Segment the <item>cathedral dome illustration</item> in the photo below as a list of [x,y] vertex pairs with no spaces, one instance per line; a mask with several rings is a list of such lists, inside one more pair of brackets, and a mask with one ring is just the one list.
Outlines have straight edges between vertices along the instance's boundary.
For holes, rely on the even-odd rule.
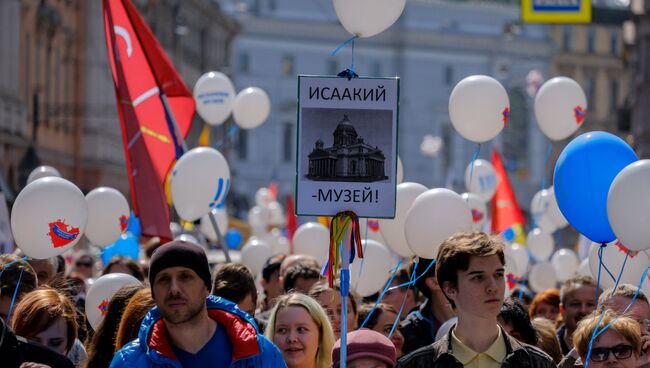
[[306,177],[312,180],[351,181],[367,182],[378,181],[387,179],[384,168],[385,157],[381,149],[366,142],[358,134],[348,115],[344,114],[333,132],[333,146],[325,149],[323,139],[318,139],[315,143],[314,148],[308,156],[309,160],[309,171]]

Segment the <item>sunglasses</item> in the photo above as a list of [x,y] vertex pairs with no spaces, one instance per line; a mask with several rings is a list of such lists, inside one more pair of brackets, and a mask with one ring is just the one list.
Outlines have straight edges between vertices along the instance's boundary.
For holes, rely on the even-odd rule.
[[610,351],[614,356],[615,358],[621,360],[625,359],[630,358],[634,350],[632,346],[624,344],[620,344],[615,346],[607,348],[608,347],[603,347],[593,348],[591,352],[590,360],[597,362],[601,362],[606,361],[609,357]]

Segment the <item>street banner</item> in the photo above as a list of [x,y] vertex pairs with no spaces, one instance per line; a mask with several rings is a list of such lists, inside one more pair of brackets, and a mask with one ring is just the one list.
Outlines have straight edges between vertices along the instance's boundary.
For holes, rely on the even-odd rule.
[[521,14],[523,23],[590,23],[592,19],[592,11],[591,0],[522,0],[521,5]]
[[297,215],[332,216],[343,211],[352,211],[360,217],[383,218],[393,218],[395,214],[397,160],[397,141],[399,106],[399,78],[344,78],[329,76],[312,76],[300,75],[299,80],[298,124],[296,183],[296,211]]

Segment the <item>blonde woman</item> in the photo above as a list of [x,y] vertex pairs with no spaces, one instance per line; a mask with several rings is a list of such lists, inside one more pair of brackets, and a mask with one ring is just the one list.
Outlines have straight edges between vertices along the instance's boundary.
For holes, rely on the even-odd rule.
[[266,329],[265,336],[275,343],[281,352],[288,368],[328,368],[332,365],[331,354],[334,343],[334,334],[326,313],[317,301],[306,295],[299,293],[291,293],[278,298],[277,302],[270,315]]

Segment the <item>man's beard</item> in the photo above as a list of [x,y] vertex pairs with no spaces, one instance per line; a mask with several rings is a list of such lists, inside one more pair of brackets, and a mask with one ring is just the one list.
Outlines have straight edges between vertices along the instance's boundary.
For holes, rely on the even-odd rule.
[[167,311],[165,307],[165,309],[159,309],[162,317],[167,323],[176,324],[182,324],[190,321],[200,314],[205,305],[203,302],[195,306],[188,304],[186,309],[181,309],[175,312]]

